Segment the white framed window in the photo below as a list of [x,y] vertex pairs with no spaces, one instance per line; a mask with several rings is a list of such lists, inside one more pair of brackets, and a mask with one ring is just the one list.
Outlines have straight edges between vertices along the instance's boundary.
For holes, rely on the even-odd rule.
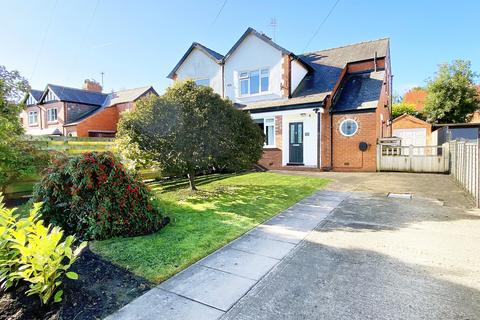
[[209,86],[210,84],[209,78],[202,78],[194,80],[197,85],[200,86]]
[[240,72],[239,75],[239,83],[240,91],[239,89],[240,96],[244,96],[253,95],[261,93],[268,92],[269,90],[269,69],[265,68],[256,70]]
[[254,120],[259,126],[263,132],[265,137],[264,147],[275,147],[275,119],[273,118],[264,118],[262,119],[256,119]]
[[28,114],[28,124],[32,126],[33,125],[37,125],[38,123],[38,112],[36,111],[29,111]]
[[339,128],[342,135],[349,137],[354,135],[357,133],[358,129],[358,124],[355,120],[351,119],[346,119],[342,121]]
[[47,122],[56,122],[57,120],[57,108],[49,108],[51,109],[47,109]]

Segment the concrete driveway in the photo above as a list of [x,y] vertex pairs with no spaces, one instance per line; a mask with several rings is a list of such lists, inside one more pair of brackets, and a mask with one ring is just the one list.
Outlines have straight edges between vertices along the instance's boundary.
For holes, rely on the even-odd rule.
[[[314,173],[335,181],[328,188],[340,191],[352,191],[351,196],[343,201],[293,251],[262,279],[225,314],[221,319],[480,319],[480,216],[476,210],[470,209],[474,203],[445,175],[345,173]],[[386,192],[413,192],[413,199],[386,198]]]
[[[480,214],[472,208],[474,202],[445,175],[398,174],[390,173],[293,173],[288,174],[321,176],[332,180],[327,188],[308,197],[224,247],[196,263],[135,300],[108,318],[110,320],[193,319],[197,320],[232,319],[480,319]],[[413,193],[413,199],[386,198],[388,193]]]

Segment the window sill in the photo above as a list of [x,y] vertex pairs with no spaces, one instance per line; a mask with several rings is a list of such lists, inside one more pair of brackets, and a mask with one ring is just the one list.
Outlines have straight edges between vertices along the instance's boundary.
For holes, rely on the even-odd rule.
[[57,124],[60,122],[56,121],[49,121],[46,123],[50,125],[51,124]]
[[36,124],[28,124],[29,127],[38,127],[39,126],[38,123]]
[[268,145],[270,146],[263,146],[263,149],[277,149],[277,147],[273,145]]
[[270,91],[266,91],[266,92],[257,93],[257,94],[240,95],[237,96],[238,99],[245,98],[256,97],[270,95],[271,93]]

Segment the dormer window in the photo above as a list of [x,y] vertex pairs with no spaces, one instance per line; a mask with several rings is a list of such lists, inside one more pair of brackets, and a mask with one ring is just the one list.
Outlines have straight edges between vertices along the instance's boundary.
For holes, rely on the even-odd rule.
[[240,72],[239,76],[240,90],[240,95],[243,96],[253,95],[265,92],[268,92],[269,86],[269,69],[260,69],[247,72]]

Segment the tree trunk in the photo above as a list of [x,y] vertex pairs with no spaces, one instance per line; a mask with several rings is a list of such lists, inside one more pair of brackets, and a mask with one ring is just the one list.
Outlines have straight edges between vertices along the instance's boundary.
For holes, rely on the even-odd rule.
[[188,175],[189,183],[190,181],[190,186],[192,191],[196,191],[197,189],[195,183],[195,176],[194,172],[190,172]]

